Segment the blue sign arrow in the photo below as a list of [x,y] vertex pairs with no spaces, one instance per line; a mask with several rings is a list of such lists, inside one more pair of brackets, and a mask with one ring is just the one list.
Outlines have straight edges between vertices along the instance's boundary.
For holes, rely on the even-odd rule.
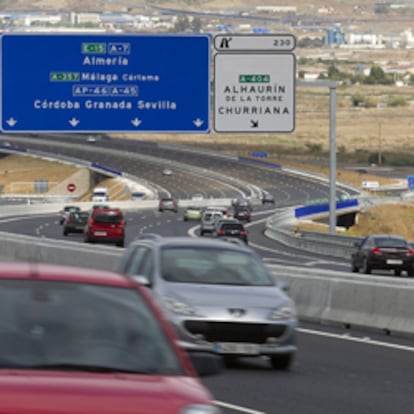
[[208,133],[210,128],[210,37],[206,35],[152,35],[60,34],[28,34],[6,33],[1,36],[2,61],[1,100],[1,130],[8,133],[21,132],[174,132]]

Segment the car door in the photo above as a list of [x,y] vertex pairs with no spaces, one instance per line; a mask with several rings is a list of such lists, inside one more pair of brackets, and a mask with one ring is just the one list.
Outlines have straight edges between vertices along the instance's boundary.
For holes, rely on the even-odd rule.
[[368,256],[372,243],[372,242],[371,238],[367,237],[361,241],[359,246],[356,252],[356,264],[359,268],[363,266],[364,261]]

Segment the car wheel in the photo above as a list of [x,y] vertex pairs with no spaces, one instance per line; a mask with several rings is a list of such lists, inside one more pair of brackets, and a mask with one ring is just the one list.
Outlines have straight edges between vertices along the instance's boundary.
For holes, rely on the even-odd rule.
[[401,274],[401,270],[399,269],[395,269],[394,272],[395,277],[396,276],[400,276]]
[[414,269],[411,269],[407,270],[407,276],[412,277],[414,276]]
[[363,261],[363,265],[362,267],[363,273],[368,274],[372,273],[371,272],[371,269],[369,265],[368,266],[368,261],[365,257]]
[[353,264],[352,262],[351,267],[351,271],[354,273],[358,273],[359,271],[359,269],[354,262]]
[[293,356],[289,354],[290,355],[283,355],[275,357],[271,357],[271,360],[270,358],[272,368],[279,370],[287,370],[289,369],[291,365],[293,360]]
[[116,243],[116,246],[120,247],[124,247],[124,240],[121,241]]
[[64,230],[63,233],[64,236],[67,236],[68,235],[68,231]]

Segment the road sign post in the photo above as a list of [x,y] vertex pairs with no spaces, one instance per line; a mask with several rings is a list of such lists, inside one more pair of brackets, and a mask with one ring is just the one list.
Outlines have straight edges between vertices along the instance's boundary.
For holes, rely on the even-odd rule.
[[210,124],[210,38],[206,35],[146,35],[42,34],[6,33],[1,36],[2,63],[1,94],[1,128],[3,132],[158,132],[209,133]]

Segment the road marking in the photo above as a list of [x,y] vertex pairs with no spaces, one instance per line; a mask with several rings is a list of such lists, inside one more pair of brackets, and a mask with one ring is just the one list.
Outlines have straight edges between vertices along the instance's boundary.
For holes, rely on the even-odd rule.
[[266,414],[265,412],[261,411],[254,410],[239,406],[223,402],[219,401],[214,401],[215,404],[224,408],[228,408],[234,410],[248,414]]
[[412,352],[414,352],[414,346],[409,346],[392,343],[385,342],[381,341],[373,340],[368,337],[354,337],[349,335],[349,333],[337,334],[302,328],[297,328],[298,332],[327,337],[332,338],[345,340],[354,342],[363,343],[380,346],[384,347]]

